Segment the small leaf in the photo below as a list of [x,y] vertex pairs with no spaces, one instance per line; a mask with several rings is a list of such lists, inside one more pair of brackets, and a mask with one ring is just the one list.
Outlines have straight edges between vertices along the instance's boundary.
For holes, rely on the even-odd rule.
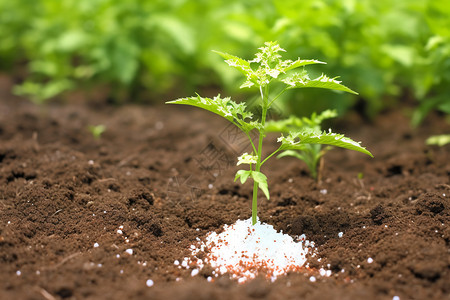
[[367,150],[358,143],[348,138],[341,134],[330,132],[316,133],[318,132],[308,131],[296,132],[292,132],[286,137],[282,136],[277,141],[282,143],[281,150],[302,150],[304,144],[322,144],[334,146],[357,151],[368,155],[372,157],[374,156]]
[[358,93],[345,86],[341,84],[340,85],[341,81],[335,80],[335,78],[330,78],[322,74],[321,76],[315,79],[311,80],[300,78],[294,76],[288,77],[282,80],[285,84],[289,85],[288,89],[299,88],[321,88],[335,90],[348,92],[354,94],[358,94]]
[[429,145],[437,145],[441,147],[445,145],[450,143],[450,134],[445,134],[443,135],[437,135],[429,137],[426,141],[426,144]]
[[280,158],[288,156],[296,157],[297,158],[304,161],[305,159],[305,158],[302,154],[301,156],[301,152],[294,150],[286,150],[277,156],[277,158]]
[[267,199],[269,200],[270,198],[268,187],[267,178],[263,173],[256,171],[252,171],[251,173],[251,177],[255,180],[254,181],[258,183],[258,187],[263,191]]
[[236,181],[239,177],[240,179],[241,184],[244,184],[248,178],[251,174],[252,171],[246,170],[240,170],[238,171],[237,172],[234,181]]
[[326,64],[326,63],[321,61],[315,60],[303,60],[299,59],[289,64],[284,70],[287,71],[300,67],[313,64]]
[[236,56],[218,51],[213,50],[213,52],[218,54],[224,58],[226,63],[230,66],[237,69],[249,78],[253,78],[253,70],[250,66],[250,62]]
[[245,103],[237,103],[233,101],[228,97],[226,98],[221,98],[219,95],[211,99],[199,96],[196,97],[180,98],[176,100],[165,102],[168,104],[181,104],[193,106],[197,107],[202,108],[209,111],[221,116],[233,123],[240,126],[242,130],[248,132],[254,128],[254,126],[244,120],[247,119],[251,119],[253,114],[251,112],[245,111],[246,107]]

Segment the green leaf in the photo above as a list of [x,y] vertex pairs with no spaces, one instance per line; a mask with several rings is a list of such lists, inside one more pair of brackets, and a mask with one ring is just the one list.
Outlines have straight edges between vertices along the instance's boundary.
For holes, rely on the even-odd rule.
[[291,156],[299,159],[304,161],[305,159],[305,157],[297,150],[286,150],[277,156],[277,158],[283,158],[281,157]]
[[443,135],[438,135],[429,137],[426,141],[426,144],[429,145],[437,145],[441,147],[445,145],[450,143],[450,134],[445,134]]
[[334,146],[356,151],[366,154],[372,157],[374,156],[367,150],[358,143],[349,138],[345,137],[344,135],[331,132],[327,132],[319,133],[312,131],[306,130],[308,131],[296,132],[291,132],[287,137],[281,136],[277,141],[282,143],[281,150],[303,150],[303,144],[322,144]]
[[303,60],[299,59],[291,63],[284,68],[284,71],[287,71],[300,67],[313,64],[326,64],[326,63],[321,61],[315,60]]
[[[250,65],[250,62],[236,56],[218,51],[213,50],[213,52],[218,54],[224,58],[226,63],[230,66],[237,69],[238,70],[244,74],[249,80],[247,81],[253,82],[254,78],[255,80],[255,75],[253,70]],[[251,84],[247,82],[245,83],[246,87],[252,86],[251,85]]]
[[246,106],[245,103],[237,103],[231,100],[229,97],[225,98],[220,98],[220,95],[213,98],[207,98],[199,96],[196,97],[180,98],[176,100],[165,102],[168,104],[181,104],[199,107],[214,113],[223,117],[229,121],[237,125],[246,132],[248,132],[254,128],[254,126],[244,120],[250,118],[251,119],[253,114],[245,110]]
[[263,173],[256,171],[252,171],[251,173],[251,177],[255,180],[254,181],[258,183],[258,187],[263,191],[267,199],[269,200],[270,198],[268,187],[267,178]]
[[252,171],[248,170],[240,170],[238,171],[237,172],[234,181],[236,181],[239,177],[240,179],[241,184],[244,184],[250,175],[251,175]]
[[299,76],[299,74],[295,74],[287,77],[282,80],[282,81],[289,86],[288,89],[299,88],[321,88],[335,90],[348,92],[354,94],[358,94],[358,93],[345,86],[339,83],[342,81],[338,81],[323,74],[317,78],[312,80],[307,79],[303,76]]

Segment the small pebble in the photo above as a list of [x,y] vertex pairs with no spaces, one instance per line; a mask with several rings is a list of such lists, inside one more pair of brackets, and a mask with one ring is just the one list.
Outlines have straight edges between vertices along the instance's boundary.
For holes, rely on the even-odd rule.
[[174,263],[174,265],[178,266],[180,263],[178,260],[175,260]]
[[149,287],[153,286],[154,284],[153,280],[149,279],[146,281],[146,285]]
[[399,296],[395,296],[394,295],[393,300],[400,300],[400,297]]
[[89,165],[93,165],[94,163],[94,161],[93,160],[89,160],[88,163]]
[[17,272],[16,270],[16,275],[19,276],[21,275],[21,271],[19,269]]
[[99,244],[98,243],[94,243],[94,248],[100,247],[99,246]]
[[213,188],[213,184],[209,184],[208,187],[210,189],[212,189]]
[[316,278],[313,276],[312,276],[308,279],[312,282],[316,282]]
[[123,234],[123,231],[119,229],[120,230],[117,230],[118,235],[119,234]]
[[133,250],[132,249],[129,249],[125,250],[126,253],[130,255],[134,254],[133,253]]
[[324,195],[326,195],[327,194],[327,190],[326,189],[322,189],[321,191],[320,189],[320,193]]
[[343,232],[339,232],[338,235],[339,238],[342,238],[343,234]]
[[191,275],[192,277],[198,275],[199,271],[198,269],[193,269],[191,273]]
[[373,261],[373,260],[370,256],[367,260],[367,261],[370,265]]

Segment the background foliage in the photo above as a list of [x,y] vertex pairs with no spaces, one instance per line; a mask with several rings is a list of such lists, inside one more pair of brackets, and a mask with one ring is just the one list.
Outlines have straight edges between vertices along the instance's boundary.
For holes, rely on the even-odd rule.
[[374,115],[384,107],[395,105],[402,99],[413,99],[418,106],[411,119],[417,125],[432,108],[450,113],[450,6],[440,0],[377,0],[301,0],[197,1],[179,0],[168,1],[156,0],[76,0],[54,1],[0,0],[0,69],[16,77],[19,83],[15,89],[16,93],[29,95],[38,103],[73,89],[94,89],[100,86],[109,86],[110,97],[115,100],[145,100],[184,95],[204,87],[219,86],[232,95],[240,74],[229,70],[222,60],[212,53],[212,49],[230,53],[250,59],[253,52],[266,41],[275,40],[290,53],[288,58],[317,59],[329,64],[315,68],[316,73],[339,74],[343,83],[360,93],[360,97],[344,94],[318,94],[313,89],[299,96],[287,95],[282,109],[307,114],[314,110],[320,111],[326,108],[336,108],[340,114],[360,103],[368,115]]

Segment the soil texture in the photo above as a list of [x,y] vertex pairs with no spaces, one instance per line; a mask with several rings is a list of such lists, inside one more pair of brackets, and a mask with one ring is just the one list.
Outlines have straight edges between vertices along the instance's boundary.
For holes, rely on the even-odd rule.
[[[425,146],[425,139],[430,135],[450,132],[443,116],[431,115],[419,129],[412,129],[406,116],[398,111],[384,112],[373,123],[352,115],[331,125],[335,130],[363,143],[374,155],[375,159],[353,151],[334,149],[326,154],[320,183],[310,179],[305,164],[293,158],[274,159],[266,164],[263,171],[268,175],[271,200],[259,198],[259,219],[292,236],[305,234],[307,239],[315,242],[317,255],[309,258],[309,267],[297,273],[290,273],[271,283],[262,276],[242,285],[224,275],[207,282],[212,270],[206,267],[196,276],[191,276],[191,271],[173,264],[189,255],[189,246],[211,231],[220,232],[222,226],[250,217],[252,186],[233,183],[237,155],[248,150],[248,145],[235,129],[219,117],[195,108],[176,106],[113,106],[76,102],[39,107],[1,91],[0,100],[0,299],[327,299],[418,299],[450,299],[450,147]],[[106,130],[99,139],[94,139],[87,126],[105,124]],[[276,138],[269,135],[266,151],[276,147]],[[319,268],[331,271],[331,276],[321,276]]]

